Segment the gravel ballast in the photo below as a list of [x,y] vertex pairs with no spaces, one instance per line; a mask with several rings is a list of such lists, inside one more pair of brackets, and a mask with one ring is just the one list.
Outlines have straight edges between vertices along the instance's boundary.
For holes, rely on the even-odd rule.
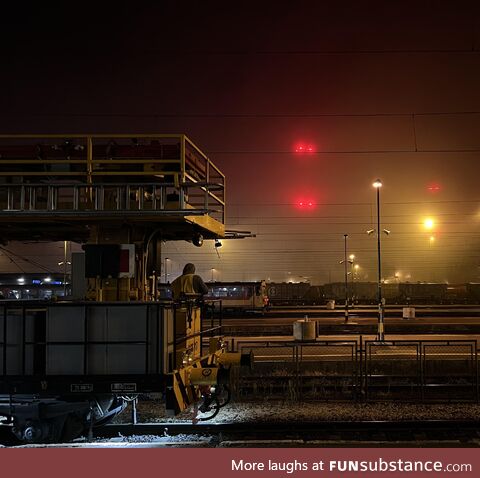
[[[331,421],[386,421],[439,420],[480,420],[480,404],[432,404],[394,403],[368,403],[308,402],[275,401],[261,402],[247,402],[243,401],[231,403],[222,408],[217,416],[207,423],[258,422],[287,422],[296,421],[300,422]],[[146,401],[138,403],[138,422],[191,422],[193,415],[192,411],[186,411],[174,418],[165,416],[163,403],[155,401]],[[128,421],[129,417],[128,411],[123,413],[121,421]]]

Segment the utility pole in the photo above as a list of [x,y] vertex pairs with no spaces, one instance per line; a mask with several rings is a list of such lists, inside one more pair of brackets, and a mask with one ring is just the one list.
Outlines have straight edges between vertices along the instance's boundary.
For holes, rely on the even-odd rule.
[[382,287],[381,264],[381,235],[382,231],[380,228],[380,188],[382,187],[382,183],[380,179],[378,179],[372,184],[376,189],[377,217],[377,250],[378,258],[377,256],[378,264],[378,328],[377,339],[380,341],[384,341],[384,315],[382,295]]
[[348,234],[344,234],[344,269],[345,291],[345,323],[348,323],[349,316],[348,303],[348,280],[347,263],[348,265],[347,256],[347,242]]

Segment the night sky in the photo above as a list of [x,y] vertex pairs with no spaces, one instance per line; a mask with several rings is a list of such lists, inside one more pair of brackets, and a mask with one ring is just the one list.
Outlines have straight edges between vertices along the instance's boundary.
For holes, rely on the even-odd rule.
[[[169,261],[169,280],[178,274],[184,263],[192,260],[205,280],[253,280],[330,282],[343,279],[343,234],[349,234],[349,253],[355,253],[359,280],[376,280],[376,240],[364,232],[376,226],[374,178],[382,178],[382,225],[392,233],[382,240],[384,279],[461,282],[480,281],[480,209],[479,205],[480,99],[480,10],[473,2],[401,1],[367,2],[209,2],[97,2],[19,3],[0,9],[0,48],[2,55],[0,126],[2,133],[186,133],[227,175],[227,229],[250,230],[257,238],[223,242],[218,259],[211,241],[199,249],[188,243],[167,243],[164,252]],[[49,268],[56,269],[64,250],[57,246],[10,244],[10,248]],[[19,260],[15,264],[2,254],[0,261],[1,272],[31,271],[35,267]],[[425,230],[424,219],[434,218],[433,230]],[[311,152],[295,153],[298,147],[311,148]]]

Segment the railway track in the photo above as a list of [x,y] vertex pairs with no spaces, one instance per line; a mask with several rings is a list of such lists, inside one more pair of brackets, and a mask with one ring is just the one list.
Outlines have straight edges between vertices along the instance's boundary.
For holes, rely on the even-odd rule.
[[237,423],[209,424],[205,423],[194,425],[187,423],[149,423],[133,425],[108,425],[97,430],[95,434],[96,438],[110,439],[116,437],[148,436],[173,437],[180,435],[187,436],[196,436],[210,439],[209,446],[286,446],[290,447],[325,446],[404,446],[454,446],[463,447],[480,446],[480,421],[446,420],[425,420],[423,421],[363,421],[357,422],[327,421],[317,422]]
[[[300,318],[306,315],[317,323],[317,335],[333,335],[342,334],[346,335],[357,334],[376,334],[378,327],[377,318],[372,314],[368,316],[360,316],[356,311],[351,313],[348,324],[344,323],[344,317],[328,317],[297,313],[289,317],[276,315],[260,316],[254,318],[250,316],[240,317],[229,317],[223,320],[222,330],[225,335],[236,335],[240,336],[251,335],[292,335],[293,323]],[[442,317],[418,317],[414,319],[403,319],[399,317],[386,317],[385,322],[385,327],[389,334],[443,334],[447,333],[454,334],[480,334],[480,316]]]
[[12,439],[6,426],[0,426],[0,441],[4,446],[41,447],[203,447],[398,447],[480,447],[480,421],[476,420],[399,420],[335,421],[290,421],[271,422],[199,423],[198,424],[165,422],[130,424],[112,424],[94,429],[93,437],[80,439],[72,443],[61,443],[38,445],[20,445]]
[[[298,307],[296,308],[272,308],[266,312],[248,313],[242,311],[225,314],[224,319],[250,319],[259,317],[268,319],[289,318],[302,318],[306,315],[312,318],[338,318],[344,316],[344,308],[342,307],[332,310],[326,309],[323,307],[318,307],[306,308]],[[427,317],[431,318],[450,317],[480,317],[480,306],[459,308],[455,307],[446,307],[438,308],[413,306],[415,310],[416,317]],[[359,317],[375,317],[378,312],[378,308],[369,308],[355,307],[349,309],[350,314]],[[403,307],[397,307],[395,308],[385,308],[385,318],[402,318],[403,314]]]
[[[385,326],[386,330],[389,335],[394,335],[411,336],[433,334],[437,335],[442,334],[457,335],[455,334],[468,335],[480,335],[480,324],[465,324],[437,325],[427,324],[391,325],[387,322]],[[257,336],[292,336],[293,324],[270,324],[261,322],[255,325],[243,324],[227,324],[222,326],[222,333],[226,336],[246,337]],[[356,336],[361,335],[370,336],[375,336],[378,330],[378,325],[368,324],[352,324],[347,325],[341,324],[332,324],[330,325],[318,324],[317,331],[318,336]]]

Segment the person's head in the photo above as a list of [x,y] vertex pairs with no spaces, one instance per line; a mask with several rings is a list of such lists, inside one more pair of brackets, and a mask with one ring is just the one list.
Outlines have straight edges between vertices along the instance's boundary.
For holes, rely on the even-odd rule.
[[194,264],[190,263],[187,263],[184,268],[183,271],[183,275],[190,274],[194,274],[195,272],[195,268]]

